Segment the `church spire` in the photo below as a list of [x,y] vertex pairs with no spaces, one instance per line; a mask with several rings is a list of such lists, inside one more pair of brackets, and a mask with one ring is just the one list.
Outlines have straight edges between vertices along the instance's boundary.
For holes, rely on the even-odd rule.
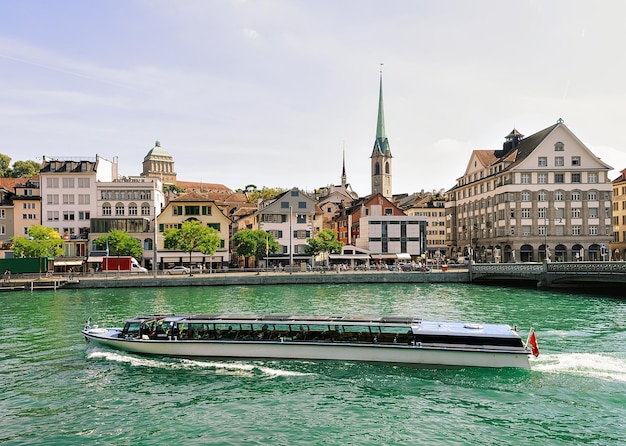
[[380,73],[379,97],[377,123],[376,136],[373,150],[371,156],[371,186],[372,194],[379,193],[390,199],[392,198],[392,156],[385,130],[383,101],[382,78],[382,63]]
[[379,87],[379,95],[378,110],[376,134],[376,138],[373,150],[372,156],[375,156],[377,154],[384,155],[389,151],[388,155],[391,156],[388,140],[386,136],[384,116],[383,95],[382,72],[382,63],[381,63]]
[[345,163],[345,146],[344,144],[343,151],[343,158],[342,167],[341,184],[344,188],[346,186],[347,182],[347,177]]

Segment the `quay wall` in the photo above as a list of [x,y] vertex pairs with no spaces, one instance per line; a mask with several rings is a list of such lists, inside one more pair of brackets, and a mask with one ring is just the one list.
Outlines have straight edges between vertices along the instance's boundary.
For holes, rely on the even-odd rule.
[[188,276],[156,276],[124,276],[103,278],[99,277],[80,278],[65,284],[63,288],[78,289],[105,288],[150,287],[203,286],[266,285],[323,284],[356,284],[379,283],[469,283],[469,273],[465,271],[446,272],[378,272],[306,273],[299,272],[291,274],[287,272],[277,273],[241,273],[207,274]]

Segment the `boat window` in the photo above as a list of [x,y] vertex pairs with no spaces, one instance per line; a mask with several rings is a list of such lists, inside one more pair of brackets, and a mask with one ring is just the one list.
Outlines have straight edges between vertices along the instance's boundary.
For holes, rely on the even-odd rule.
[[139,333],[141,324],[140,322],[127,322],[122,332],[122,335],[128,337],[139,337]]

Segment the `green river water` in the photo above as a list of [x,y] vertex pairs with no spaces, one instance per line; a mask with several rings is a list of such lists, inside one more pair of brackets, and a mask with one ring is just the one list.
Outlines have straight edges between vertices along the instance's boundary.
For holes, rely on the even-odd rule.
[[[626,299],[509,288],[446,284],[382,284],[376,285],[268,286],[250,287],[197,287],[13,292],[0,294],[3,303],[0,318],[0,443],[8,445],[38,444],[185,445],[207,444],[228,445],[456,445],[555,445],[570,444],[611,445],[626,444]],[[87,346],[80,332],[88,316],[99,326],[120,326],[126,317],[152,313],[270,313],[380,315],[416,315],[426,319],[517,324],[523,337],[535,326],[542,355],[531,360],[532,370],[504,369],[422,369],[400,366],[337,362],[289,361],[224,361],[151,358]]]

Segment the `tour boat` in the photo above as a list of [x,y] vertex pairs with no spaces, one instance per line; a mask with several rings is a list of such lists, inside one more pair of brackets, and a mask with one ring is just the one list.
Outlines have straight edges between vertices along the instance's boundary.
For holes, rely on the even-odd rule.
[[425,321],[419,318],[391,316],[370,317],[271,315],[253,315],[209,314],[177,315],[170,314],[141,316],[126,320],[123,328],[101,328],[87,324],[82,332],[87,342],[139,354],[194,358],[329,360],[393,363],[430,367],[505,367],[530,368],[529,356],[539,354],[533,330],[525,344],[515,329],[503,324],[487,324]]

